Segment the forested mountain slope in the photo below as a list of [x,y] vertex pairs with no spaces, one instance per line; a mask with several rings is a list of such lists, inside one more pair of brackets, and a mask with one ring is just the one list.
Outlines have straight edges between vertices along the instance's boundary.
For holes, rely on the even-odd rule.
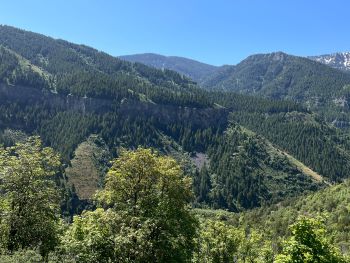
[[[95,149],[96,142],[113,156],[117,156],[122,147],[132,149],[140,146],[157,148],[162,154],[170,154],[186,165],[187,171],[194,177],[197,205],[224,208],[237,211],[279,201],[289,196],[298,195],[302,192],[316,190],[324,186],[323,180],[331,182],[348,178],[347,167],[350,167],[348,138],[341,132],[324,123],[303,106],[294,102],[265,99],[227,92],[202,90],[193,81],[173,71],[155,69],[142,64],[123,61],[88,47],[5,26],[0,26],[0,137],[2,143],[11,144],[14,140],[5,136],[8,129],[40,135],[45,144],[60,152],[65,163],[68,182],[77,184],[80,197],[86,199],[102,182],[101,176],[103,169],[91,165],[90,173],[84,178],[86,171],[78,166],[88,167],[84,162],[88,161],[97,162],[105,157],[82,154],[81,149]],[[190,163],[190,158],[197,153],[208,156],[209,163],[199,172]],[[324,179],[318,181],[308,175],[306,167],[316,173]],[[88,177],[94,182],[81,188]],[[91,145],[91,135],[101,138]]]
[[333,100],[346,84],[350,84],[350,75],[341,72],[306,58],[293,56],[280,52],[276,53],[253,55],[244,60],[235,66],[229,67],[210,78],[203,85],[208,88],[236,91],[241,93],[250,94],[258,94],[275,98],[286,98],[309,103],[311,107],[319,104],[323,105],[329,95]]
[[349,114],[350,78],[350,74],[332,68],[306,58],[292,56],[281,52],[276,53],[253,55],[244,60],[235,66],[229,66],[208,77],[201,85],[208,89],[232,91],[250,95],[261,96],[278,99],[288,99],[302,103],[311,109],[323,114],[328,122],[333,122],[339,126],[348,126],[350,119]]
[[0,26],[0,42],[1,48],[0,52],[2,61],[1,78],[9,84],[20,84],[24,81],[32,83],[37,88],[42,88],[65,95],[69,94],[84,97],[119,99],[135,97],[156,102],[175,104],[192,104],[200,101],[201,96],[191,80],[183,77],[177,73],[168,70],[162,71],[151,68],[139,63],[133,64],[108,55],[86,46],[72,44],[62,40],[57,40],[37,34],[6,26]]
[[[244,94],[267,97],[277,99],[287,99],[299,102],[322,115],[329,122],[341,128],[350,128],[350,101],[349,97],[350,74],[345,72],[348,62],[348,53],[339,53],[331,55],[304,58],[290,55],[280,52],[275,53],[252,55],[247,58],[235,66],[228,65],[216,68],[209,71],[205,68],[194,66],[186,60],[182,61],[186,67],[191,67],[203,73],[201,78],[196,77],[186,74],[196,81],[201,86],[207,89],[212,90],[232,91]],[[183,69],[179,68],[177,61],[164,57],[160,57],[150,54],[138,55],[128,56],[127,59],[144,63],[157,68],[169,68],[184,74]]]
[[[231,113],[232,119],[242,125],[264,136],[281,149],[292,155],[320,174],[326,177],[331,181],[337,181],[348,177],[350,169],[349,165],[350,157],[349,153],[350,147],[349,135],[345,134],[334,128],[328,125],[315,115],[308,113],[293,112],[268,114],[254,113],[249,113],[241,111]],[[319,158],[323,156],[326,158]]]
[[132,62],[137,62],[160,69],[168,69],[173,70],[190,78],[197,82],[201,82],[203,78],[214,73],[219,67],[214,66],[210,65],[187,58],[172,56],[164,56],[156,54],[150,53],[144,54],[138,54],[132,55],[120,56],[121,59],[126,60]]
[[198,203],[203,202],[215,208],[225,208],[237,212],[242,210],[280,201],[289,196],[295,196],[302,192],[309,191],[314,191],[326,185],[325,179],[313,172],[305,172],[302,166],[297,164],[294,159],[282,152],[263,137],[234,123],[231,123],[223,135],[218,139],[216,144],[211,146],[208,151],[209,158],[210,162],[201,169],[195,176],[194,187]]

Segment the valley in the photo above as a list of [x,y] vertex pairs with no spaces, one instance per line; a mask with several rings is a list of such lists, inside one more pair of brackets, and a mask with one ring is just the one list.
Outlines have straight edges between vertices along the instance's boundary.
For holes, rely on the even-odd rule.
[[[81,253],[79,262],[117,262],[120,258],[129,259],[122,262],[203,262],[204,258],[214,258],[210,262],[231,262],[234,254],[242,262],[277,262],[287,252],[283,247],[294,235],[287,230],[304,223],[321,236],[329,262],[348,262],[350,235],[349,205],[350,147],[350,74],[343,69],[315,58],[298,57],[279,52],[250,56],[238,64],[218,67],[179,57],[166,57],[155,54],[115,57],[95,49],[8,26],[0,25],[0,176],[0,208],[7,212],[0,219],[0,255],[23,249],[39,249],[39,254],[51,262],[70,262],[75,252]],[[30,227],[17,235],[15,228],[21,229],[22,221],[12,221],[7,215],[39,222],[41,217],[54,225]],[[215,253],[224,253],[215,244],[220,238],[237,245],[227,254],[231,261],[215,261]],[[28,204],[27,211],[15,210],[9,203]],[[29,230],[42,228],[50,234],[44,237]],[[27,197],[39,202],[36,207],[30,207]],[[45,196],[53,202],[39,207]],[[34,183],[23,184],[28,175]],[[23,190],[16,199],[16,187]],[[326,228],[330,235],[322,237]],[[139,255],[136,246],[145,254]],[[58,189],[58,198],[52,195]],[[30,214],[31,209],[38,212],[34,215]]]

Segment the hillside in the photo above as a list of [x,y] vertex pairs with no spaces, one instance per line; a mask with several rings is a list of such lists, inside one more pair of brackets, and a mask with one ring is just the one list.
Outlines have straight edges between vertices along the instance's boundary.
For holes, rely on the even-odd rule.
[[344,183],[328,187],[315,193],[300,196],[300,197],[288,199],[278,204],[267,206],[238,214],[217,210],[203,210],[199,209],[195,211],[203,218],[216,220],[221,219],[228,225],[239,227],[245,229],[249,228],[252,231],[256,230],[263,234],[266,240],[270,240],[277,248],[281,246],[280,242],[282,238],[288,237],[290,234],[288,227],[301,216],[305,216],[317,218],[319,216],[324,216],[328,232],[328,235],[333,237],[332,241],[336,245],[341,248],[342,253],[349,253],[350,229],[349,206],[348,204],[350,196],[349,185],[349,181],[345,181]]
[[[350,147],[350,143],[349,136],[328,125],[317,116],[309,113],[303,113],[293,112],[268,114],[258,113],[252,113],[241,111],[231,113],[232,120],[256,132],[270,140],[272,143],[301,161],[313,170],[326,177],[331,181],[337,181],[341,178],[348,178],[350,169],[349,163],[350,159],[349,151]],[[328,156],[325,158],[320,158],[320,156]]]
[[[0,55],[2,59],[0,74],[1,79],[8,84],[19,85],[24,82],[34,87],[65,95],[69,94],[74,96],[115,100],[120,100],[124,98],[134,98],[140,100],[148,100],[157,103],[193,104],[200,100],[201,94],[192,81],[172,71],[167,70],[163,71],[148,67],[142,64],[134,64],[113,57],[89,47],[74,44],[61,40],[57,40],[41,35],[6,26],[0,26]],[[207,105],[204,101],[201,105]]]
[[[348,177],[346,166],[350,167],[348,138],[340,131],[329,126],[302,105],[294,102],[273,100],[220,91],[207,91],[200,88],[191,80],[173,71],[155,69],[142,64],[123,61],[88,47],[5,26],[0,26],[0,54],[2,61],[0,69],[0,138],[2,143],[11,144],[7,134],[9,129],[19,134],[39,134],[44,143],[60,153],[66,166],[67,186],[74,188],[82,199],[89,198],[102,183],[104,168],[94,164],[107,158],[101,153],[109,151],[112,157],[117,156],[121,148],[134,149],[139,146],[155,148],[163,154],[171,154],[184,165],[195,181],[193,186],[196,191],[196,205],[227,209],[237,211],[280,201],[285,198],[324,187],[326,182],[340,181]],[[96,148],[96,144],[91,142],[91,135],[97,136],[105,143]],[[237,153],[239,158],[235,161],[229,158]],[[231,119],[241,127],[232,125]],[[208,200],[208,190],[213,194]],[[203,169],[195,169],[195,163]],[[204,159],[208,165],[203,166]]]
[[348,204],[349,196],[349,182],[347,182],[327,188],[316,193],[305,196],[302,198],[286,201],[279,206],[272,206],[268,208],[254,211],[245,215],[247,219],[253,224],[259,225],[263,228],[265,226],[261,226],[261,222],[266,222],[266,229],[274,230],[269,234],[275,234],[275,239],[277,233],[287,233],[287,229],[283,227],[293,222],[298,215],[305,214],[311,216],[315,216],[323,213],[327,215],[327,223],[331,231],[335,236],[335,243],[341,247],[344,252],[349,250],[350,231],[349,218],[349,208]]
[[[211,90],[231,91],[249,95],[260,96],[276,99],[286,99],[295,101],[301,103],[320,114],[324,117],[326,121],[340,128],[347,129],[350,127],[349,89],[350,79],[350,75],[345,73],[348,61],[348,53],[337,53],[333,55],[328,55],[304,58],[288,55],[281,52],[276,53],[253,55],[234,66],[228,65],[209,69],[193,65],[191,60],[180,58],[165,57],[153,54],[132,55],[125,58],[128,60],[144,63],[157,68],[161,68],[170,69],[186,75],[198,82],[201,87]],[[202,76],[200,78],[185,72],[187,67],[194,69]]]
[[139,54],[123,56],[120,56],[121,59],[132,62],[136,62],[160,69],[166,69],[173,70],[190,78],[197,82],[201,82],[202,79],[208,75],[213,74],[218,68],[218,67],[200,62],[190,59],[181,57],[171,56],[165,56],[157,54],[149,53],[144,54]]
[[327,185],[325,179],[310,169],[305,169],[304,165],[289,155],[287,155],[273,145],[263,137],[234,123],[230,123],[223,136],[219,138],[217,144],[213,145],[208,151],[209,162],[199,172],[195,178],[194,185],[198,203],[204,202],[214,208],[224,208],[236,212],[270,203],[276,203],[290,196],[296,196],[303,192],[310,191],[314,191]]
[[307,103],[311,106],[315,106],[324,104],[324,100],[329,96],[334,99],[338,92],[340,92],[344,86],[350,83],[350,76],[341,72],[321,64],[305,58],[288,55],[278,51],[277,53],[254,55],[247,58],[235,66],[228,67],[222,71],[211,77],[202,85],[207,88],[227,90],[247,94],[257,94],[278,99],[290,99]]
[[288,99],[302,103],[311,109],[323,115],[328,122],[332,122],[339,127],[349,127],[350,120],[349,107],[349,93],[350,75],[317,62],[305,58],[288,55],[281,52],[276,53],[253,55],[244,60],[235,66],[229,66],[208,77],[201,85],[208,89],[231,91],[257,96],[262,96],[275,99]]

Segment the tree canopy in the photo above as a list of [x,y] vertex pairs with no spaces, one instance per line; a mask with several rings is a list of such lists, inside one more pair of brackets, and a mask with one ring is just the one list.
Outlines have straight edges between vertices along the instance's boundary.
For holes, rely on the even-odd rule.
[[38,137],[32,137],[23,142],[7,148],[0,148],[0,204],[1,208],[0,227],[1,248],[11,251],[27,248],[39,248],[41,254],[45,256],[57,245],[58,239],[59,198],[57,189],[53,178],[56,174],[60,166],[59,156],[53,152],[52,148],[44,148],[41,143]]
[[182,169],[173,158],[159,155],[152,150],[140,148],[134,151],[123,150],[118,158],[114,162],[107,175],[104,189],[96,194],[96,200],[100,208],[91,212],[86,212],[79,216],[75,216],[72,224],[64,236],[61,249],[67,254],[77,255],[80,262],[124,262],[187,262],[191,259],[194,246],[194,237],[196,233],[197,222],[190,210],[189,203],[192,197],[191,186],[191,180],[183,174]]
[[290,226],[290,228],[292,235],[289,239],[285,241],[282,254],[278,255],[275,261],[277,263],[311,263],[315,262],[324,263],[343,263],[348,262],[332,244],[332,242],[327,235],[325,226],[323,220],[320,218],[314,218],[300,217],[298,221]]

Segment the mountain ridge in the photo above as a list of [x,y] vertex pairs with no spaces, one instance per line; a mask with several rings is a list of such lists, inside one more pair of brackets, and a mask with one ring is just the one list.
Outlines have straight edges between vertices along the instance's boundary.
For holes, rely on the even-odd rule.
[[196,81],[200,82],[206,75],[214,73],[218,67],[201,62],[191,59],[183,57],[175,56],[166,56],[158,54],[152,53],[142,53],[144,54],[127,55],[123,56],[119,56],[119,58],[132,62],[136,62],[141,63],[160,69],[168,69],[173,70],[187,76]]

